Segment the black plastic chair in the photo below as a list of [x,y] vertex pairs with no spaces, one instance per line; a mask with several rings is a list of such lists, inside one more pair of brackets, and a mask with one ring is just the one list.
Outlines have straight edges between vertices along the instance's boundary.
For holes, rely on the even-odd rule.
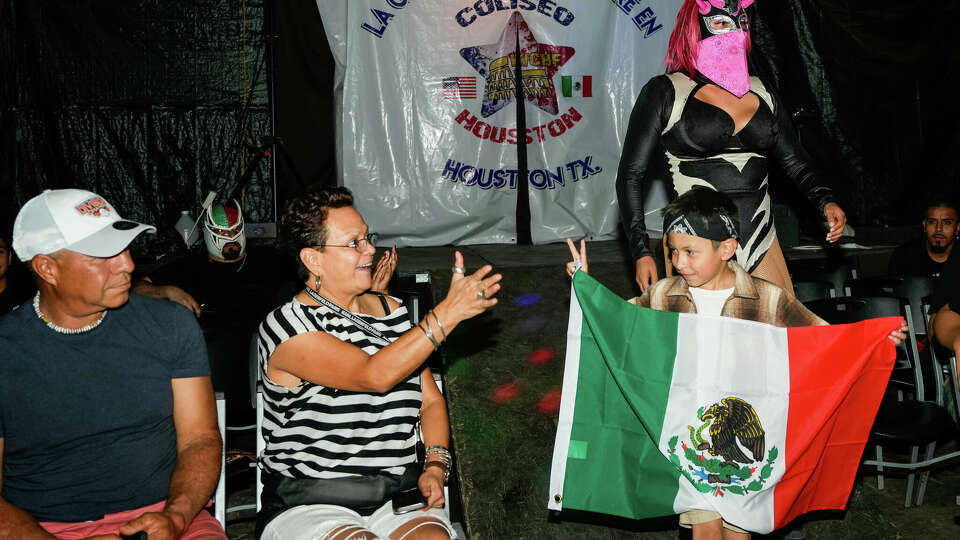
[[[881,404],[871,432],[871,442],[875,445],[876,460],[864,460],[863,464],[876,466],[878,489],[883,489],[883,468],[900,468],[909,470],[904,503],[905,507],[922,504],[929,467],[934,463],[960,455],[958,451],[934,459],[936,443],[956,435],[957,426],[943,404],[942,370],[932,355],[925,368],[916,346],[916,335],[911,327],[906,340],[902,345],[913,374],[915,399],[902,400],[902,393],[897,400],[885,399]],[[856,298],[865,305],[860,312],[867,318],[890,316],[902,316],[908,320],[913,319],[909,303],[906,299],[878,296]],[[884,446],[909,448],[910,457],[907,463],[884,460]],[[926,446],[924,461],[918,461],[921,444]],[[914,497],[914,485],[918,469],[922,474]],[[898,345],[898,357],[902,354]]]
[[828,281],[818,280],[807,280],[805,281],[794,281],[793,284],[796,298],[801,302],[837,297],[838,295],[836,290],[832,283]]
[[836,292],[836,296],[849,296],[844,291],[844,281],[851,279],[855,279],[859,276],[854,266],[840,262],[835,262],[831,261],[813,265],[802,265],[794,264],[791,276],[794,281],[826,281],[832,284]]
[[913,317],[912,325],[917,334],[927,334],[927,325],[926,306],[930,302],[923,300],[933,293],[934,285],[934,279],[928,276],[905,276],[901,278],[901,283],[892,289],[892,295],[905,298],[909,301]]
[[857,322],[865,319],[862,312],[865,310],[866,304],[863,300],[847,297],[838,297],[807,301],[803,303],[808,309],[826,321],[831,324],[845,324]]
[[[904,317],[908,303],[906,299],[890,296],[872,296],[865,295],[854,297],[864,302],[863,319],[886,317]],[[915,339],[908,339],[897,346],[897,364],[895,369],[907,369],[914,372],[912,364],[918,355]]]
[[903,283],[903,279],[898,277],[882,276],[848,279],[844,280],[844,295],[856,297],[871,296],[895,296],[893,293],[894,289]]
[[[948,368],[948,372],[952,380],[951,385],[953,389],[954,398],[953,403],[956,415],[954,418],[960,418],[960,387],[957,382],[958,378],[957,355],[935,343],[931,343],[928,348],[933,369],[939,371],[941,364],[945,362]],[[921,475],[917,488],[917,504],[921,505],[929,473],[929,471],[924,471]],[[960,456],[960,452],[955,452],[940,457],[935,461],[941,461],[953,457]],[[930,461],[933,457],[933,452],[928,451],[924,458]],[[924,317],[925,321],[929,319],[929,315],[924,312]],[[954,432],[951,434],[956,435],[956,427],[954,423]],[[948,436],[952,433],[950,433],[944,436]]]

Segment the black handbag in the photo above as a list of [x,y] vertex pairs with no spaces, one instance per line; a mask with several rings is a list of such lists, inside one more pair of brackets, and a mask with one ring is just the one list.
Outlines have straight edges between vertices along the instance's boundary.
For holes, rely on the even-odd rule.
[[328,504],[349,508],[364,516],[370,515],[398,492],[415,487],[422,470],[421,463],[414,463],[407,466],[401,476],[386,473],[327,479],[303,478],[294,478],[279,474],[261,471],[262,486],[261,509],[258,514],[256,532],[257,539],[269,521],[287,509],[302,505],[317,504]]

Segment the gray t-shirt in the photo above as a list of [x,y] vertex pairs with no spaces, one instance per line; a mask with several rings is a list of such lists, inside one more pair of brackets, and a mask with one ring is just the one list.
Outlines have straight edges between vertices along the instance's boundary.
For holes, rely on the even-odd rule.
[[83,334],[65,335],[53,331],[40,321],[29,304],[0,319],[0,438],[4,438],[2,495],[8,502],[24,510],[38,520],[72,522],[98,519],[106,514],[154,504],[166,498],[177,455],[171,379],[210,375],[203,336],[193,314],[178,304],[132,294],[125,306],[109,311],[101,325]]

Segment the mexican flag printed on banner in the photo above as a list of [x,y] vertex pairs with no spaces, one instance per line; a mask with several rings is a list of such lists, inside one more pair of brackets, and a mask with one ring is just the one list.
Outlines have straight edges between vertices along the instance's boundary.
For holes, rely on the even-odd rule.
[[899,317],[875,319],[855,324],[784,329],[752,321],[649,310],[626,302],[583,272],[574,273],[563,389],[551,475],[549,508],[586,510],[637,519],[675,514],[692,509],[714,510],[728,522],[753,532],[769,533],[809,510],[845,508],[861,455],[895,359],[895,348],[886,336],[900,325]]
[[593,97],[592,89],[593,85],[592,76],[588,75],[578,76],[573,76],[565,75],[561,77],[561,92],[564,97]]

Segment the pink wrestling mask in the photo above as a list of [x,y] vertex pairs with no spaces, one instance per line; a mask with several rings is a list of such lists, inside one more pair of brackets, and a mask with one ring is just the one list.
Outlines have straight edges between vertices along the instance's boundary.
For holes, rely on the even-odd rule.
[[750,83],[747,62],[747,45],[749,26],[745,10],[754,0],[696,0],[700,16],[701,38],[697,50],[696,69],[716,84],[740,98],[750,90]]

